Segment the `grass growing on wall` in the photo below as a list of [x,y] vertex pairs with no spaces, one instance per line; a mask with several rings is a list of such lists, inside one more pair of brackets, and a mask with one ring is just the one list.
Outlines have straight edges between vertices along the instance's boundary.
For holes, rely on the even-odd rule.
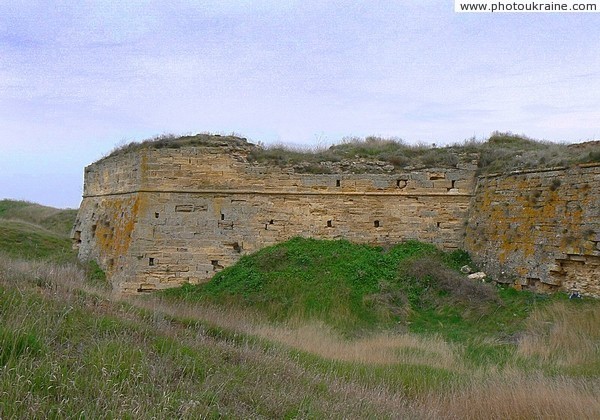
[[[384,162],[392,166],[395,171],[438,167],[445,168],[454,168],[475,162],[480,174],[562,166],[580,163],[589,163],[600,162],[600,142],[591,142],[579,145],[570,145],[532,139],[524,135],[519,135],[508,132],[494,132],[487,140],[470,139],[446,146],[425,143],[411,144],[397,137],[387,138],[378,136],[356,137],[346,137],[329,147],[301,148],[278,144],[267,146],[261,144],[249,146],[248,161],[277,166],[293,166],[298,173],[330,173],[341,169],[330,166],[332,162],[346,162],[346,169],[352,172],[369,171],[369,168],[348,167],[361,160]],[[233,135],[225,136],[204,134],[183,136],[167,135],[158,136],[150,139],[121,146],[112,151],[109,156],[145,148],[177,148],[194,146],[247,145],[246,139]]]

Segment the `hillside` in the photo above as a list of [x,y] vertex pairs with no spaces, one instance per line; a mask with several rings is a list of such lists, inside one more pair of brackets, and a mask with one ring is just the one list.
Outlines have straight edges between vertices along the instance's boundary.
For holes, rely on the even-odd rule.
[[77,213],[77,209],[59,209],[25,201],[4,199],[0,201],[0,219],[6,219],[22,221],[38,225],[54,233],[65,236],[69,235],[74,223]]
[[[468,281],[455,269],[469,260],[463,252],[446,254],[414,241],[387,249],[351,244],[344,241],[320,241],[298,238],[250,255],[203,286],[187,286],[163,295],[119,299],[76,263],[9,256],[0,252],[0,418],[9,418],[197,418],[216,417],[251,418],[489,418],[491,413],[500,418],[598,418],[600,385],[600,304],[592,299],[575,300],[524,293]],[[44,242],[49,230],[29,223],[2,220],[14,229],[30,233],[28,248],[48,250],[49,255],[60,254],[63,245]]]
[[[387,249],[348,242],[295,238],[290,241],[266,248],[243,258],[233,266],[218,273],[208,283],[200,285],[187,285],[161,292],[169,299],[247,308],[262,314],[272,321],[287,323],[320,322],[349,337],[367,335],[377,330],[431,334],[437,334],[454,341],[478,341],[484,338],[503,341],[510,340],[521,328],[530,311],[564,299],[561,295],[548,296],[517,292],[511,289],[471,280],[458,270],[462,266],[472,264],[467,254],[461,251],[445,253],[431,245],[410,241]],[[499,349],[489,346],[492,352]]]
[[5,200],[0,200],[0,251],[14,257],[21,257],[30,259],[39,258],[46,259],[51,258],[61,260],[73,258],[74,254],[71,249],[71,242],[69,234],[75,220],[77,210],[69,209],[63,210],[28,202],[3,199]]
[[296,238],[287,242],[263,249],[252,255],[243,257],[239,262],[217,274],[205,285],[191,286],[165,291],[165,295],[181,297],[188,300],[207,300],[214,303],[245,306],[264,312],[271,320],[288,321],[295,319],[319,320],[345,333],[354,333],[363,329],[381,328],[406,324],[418,317],[419,311],[449,304],[485,305],[497,301],[497,291],[489,285],[473,283],[457,273],[456,268],[470,262],[463,252],[443,253],[433,246],[417,242],[408,242],[385,250],[378,247],[354,244],[342,240],[336,241]]

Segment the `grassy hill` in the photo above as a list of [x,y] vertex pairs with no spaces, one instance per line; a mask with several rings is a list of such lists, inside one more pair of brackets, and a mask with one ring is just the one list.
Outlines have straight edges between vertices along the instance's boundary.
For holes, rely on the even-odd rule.
[[29,222],[1,219],[1,223],[20,233],[5,241],[24,252],[0,253],[0,418],[399,418],[600,418],[600,303],[591,299],[574,300],[524,293],[469,281],[456,269],[469,260],[464,252],[443,253],[426,244],[410,242],[386,249],[337,241],[320,241],[297,238],[247,256],[203,286],[185,286],[167,293],[133,298],[115,297],[77,263],[52,258],[67,245],[48,242],[51,230]]
[[504,345],[515,340],[531,312],[566,299],[560,295],[549,296],[517,291],[470,280],[458,270],[460,266],[471,263],[467,254],[461,251],[443,253],[431,245],[411,241],[386,249],[347,242],[296,238],[244,257],[235,265],[220,272],[208,283],[201,285],[187,285],[162,292],[170,301],[205,302],[231,307],[243,307],[262,314],[272,321],[290,324],[321,322],[347,337],[358,337],[378,331],[406,332],[440,336],[447,340],[466,344],[472,361],[477,361],[481,351],[503,364],[511,354]]
[[[496,300],[497,291],[490,286],[468,282],[454,270],[469,262],[467,254],[460,252],[444,255],[433,246],[417,242],[407,242],[386,250],[373,246],[353,244],[343,240],[336,241],[296,238],[287,242],[263,249],[252,255],[243,257],[237,264],[220,272],[206,285],[188,286],[163,292],[168,296],[199,301],[206,300],[217,304],[239,305],[259,310],[276,322],[295,319],[323,321],[340,331],[351,334],[362,329],[384,328],[417,317],[415,311],[449,303],[483,305]],[[424,258],[427,262],[427,268],[422,263]],[[454,289],[450,283],[458,285]]]
[[25,201],[2,199],[0,202],[0,219],[9,219],[32,223],[40,226],[52,232],[66,236],[69,235],[75,221],[77,209],[59,209]]
[[74,254],[71,249],[71,242],[69,234],[75,220],[77,210],[69,209],[63,210],[23,201],[7,200],[0,200],[0,252],[4,252],[10,256],[31,259],[54,259],[60,260],[71,259]]

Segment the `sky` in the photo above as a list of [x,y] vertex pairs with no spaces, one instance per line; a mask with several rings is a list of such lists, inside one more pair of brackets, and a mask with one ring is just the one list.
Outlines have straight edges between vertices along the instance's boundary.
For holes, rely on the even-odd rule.
[[470,138],[485,139],[494,131],[508,131],[538,139],[569,143],[600,139],[600,13],[540,13],[482,14],[454,13],[454,0],[328,1],[246,1],[113,1],[3,0],[0,4],[0,197],[33,201],[50,206],[77,208],[81,200],[84,167],[108,154],[116,146],[162,134],[235,133],[255,142],[326,147],[346,137],[375,135],[397,137],[409,143],[451,144]]

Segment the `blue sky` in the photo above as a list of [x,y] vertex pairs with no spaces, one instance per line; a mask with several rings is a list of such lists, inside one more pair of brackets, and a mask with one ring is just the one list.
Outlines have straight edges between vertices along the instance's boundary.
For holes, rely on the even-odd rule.
[[397,136],[408,142],[447,144],[473,137],[484,138],[496,129],[554,141],[577,142],[600,138],[600,14],[455,14],[453,0],[421,1],[122,1],[5,1],[0,2],[0,198],[25,199],[59,207],[77,207],[81,199],[83,168],[120,144],[164,133],[187,134],[199,132],[238,133],[256,142],[328,146],[346,136]]

